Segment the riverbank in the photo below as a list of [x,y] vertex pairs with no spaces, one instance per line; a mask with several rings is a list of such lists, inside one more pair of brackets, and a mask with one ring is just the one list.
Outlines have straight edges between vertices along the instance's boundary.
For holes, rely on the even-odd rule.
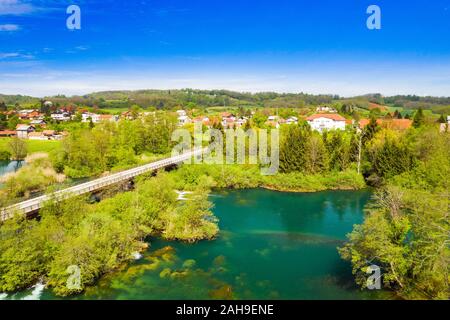
[[200,165],[182,166],[173,173],[179,182],[180,189],[184,188],[188,189],[200,184],[217,189],[238,189],[261,188],[282,192],[290,192],[307,193],[331,190],[360,190],[366,188],[367,186],[362,175],[351,169],[339,172],[328,172],[320,174],[309,175],[298,172],[288,173],[279,173],[269,176],[262,176],[258,165],[208,165],[202,164]]

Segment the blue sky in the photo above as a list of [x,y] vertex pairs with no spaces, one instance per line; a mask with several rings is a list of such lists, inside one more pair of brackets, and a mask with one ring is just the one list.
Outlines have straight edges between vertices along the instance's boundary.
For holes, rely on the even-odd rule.
[[[70,0],[0,0],[0,93],[33,95],[80,94],[103,90],[158,88],[162,89],[175,88],[226,89],[242,91],[261,91],[331,93],[346,96],[378,92],[386,95],[403,94],[450,96],[450,0],[415,1],[355,0],[281,0],[275,1],[255,0],[160,0],[154,1]],[[372,4],[379,5],[382,13],[382,30],[369,30],[366,26],[366,8]],[[71,31],[66,28],[66,9],[71,3],[81,7],[81,30]]]

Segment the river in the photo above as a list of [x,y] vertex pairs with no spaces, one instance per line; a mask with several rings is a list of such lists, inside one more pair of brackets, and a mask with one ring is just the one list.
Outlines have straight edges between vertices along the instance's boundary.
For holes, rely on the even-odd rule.
[[[304,194],[285,193],[257,189],[217,192],[210,196],[215,205],[213,211],[220,220],[220,235],[215,241],[205,241],[195,244],[169,242],[158,239],[149,239],[151,246],[140,258],[119,272],[102,278],[97,285],[89,289],[82,295],[72,298],[79,299],[372,299],[386,297],[387,293],[361,291],[354,283],[349,263],[341,260],[336,249],[345,239],[345,235],[352,230],[352,226],[363,221],[363,209],[370,197],[370,191],[339,191]],[[14,296],[14,298],[26,298],[57,299],[51,292],[39,286]]]
[[25,161],[0,161],[0,177],[8,173],[15,172],[21,168],[25,163]]

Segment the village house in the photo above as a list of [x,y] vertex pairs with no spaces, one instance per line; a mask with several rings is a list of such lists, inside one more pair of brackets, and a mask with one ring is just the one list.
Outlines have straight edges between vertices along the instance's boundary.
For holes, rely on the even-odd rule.
[[35,126],[20,124],[16,126],[17,137],[23,139],[27,139],[29,134],[35,131]]
[[2,113],[5,114],[7,118],[7,119],[11,119],[9,118],[17,114],[18,113],[14,110],[8,110],[10,111],[6,111]]
[[93,123],[95,118],[96,120],[96,115],[92,113],[87,112],[83,112],[82,115],[82,121],[83,123],[90,122],[92,120]]
[[116,115],[112,115],[102,114],[100,115],[99,116],[99,120],[98,122],[108,121],[111,122],[115,122],[119,121],[119,117]]
[[447,116],[447,123],[441,123],[440,126],[440,132],[449,132],[450,130],[450,116]]
[[18,119],[27,120],[29,119],[29,114],[30,114],[35,111],[33,109],[29,109],[27,110],[22,110],[18,111],[17,116],[20,118]]
[[60,140],[64,137],[63,136],[62,134],[58,134],[55,130],[45,130],[41,132],[30,132],[28,135],[28,139],[31,140]]
[[245,125],[248,121],[248,118],[246,117],[241,117],[236,120],[236,125],[237,127],[241,127]]
[[306,119],[308,123],[312,129],[321,132],[328,130],[345,130],[346,124],[346,119],[338,114],[330,113],[332,114],[315,114],[311,116]]
[[0,131],[0,137],[12,137],[17,135],[17,132],[13,130],[2,130],[4,131]]
[[180,116],[187,116],[187,112],[184,110],[177,110],[176,112],[180,118]]
[[23,120],[34,120],[43,119],[44,115],[38,111],[33,109],[30,109],[26,110],[20,110],[18,113],[18,117]]
[[289,125],[292,124],[298,124],[298,118],[293,116],[292,116],[288,118],[285,123]]
[[135,117],[132,111],[129,110],[121,113],[121,118],[123,119],[130,120],[134,120],[135,118]]
[[41,132],[30,132],[27,138],[30,140],[50,140]]
[[97,123],[109,121],[112,122],[117,122],[119,119],[119,117],[115,115],[100,114],[96,114],[87,112],[82,114],[82,122],[90,122],[91,119],[93,123]]
[[43,119],[39,120],[32,120],[30,123],[30,125],[35,126],[45,126],[46,124],[45,120],[41,120]]
[[321,113],[337,113],[337,110],[331,107],[327,106],[319,106],[316,110],[316,112]]
[[64,122],[72,120],[71,119],[71,115],[69,113],[65,112],[60,112],[62,113],[52,113],[50,116],[53,120],[58,121]]
[[179,116],[178,119],[178,124],[179,126],[183,126],[190,123],[191,121],[191,119],[187,116]]
[[193,119],[193,123],[203,123],[201,124],[207,127],[210,127],[210,119],[208,117],[204,116],[198,116]]
[[42,104],[47,107],[52,107],[53,105],[54,104],[50,101],[46,101]]
[[234,128],[236,125],[236,120],[237,120],[235,115],[231,113],[227,112],[221,112],[220,115],[222,119],[221,123],[224,128]]
[[176,112],[178,115],[178,124],[179,126],[183,126],[187,124],[191,123],[191,119],[187,116],[187,114],[185,110],[177,110]]

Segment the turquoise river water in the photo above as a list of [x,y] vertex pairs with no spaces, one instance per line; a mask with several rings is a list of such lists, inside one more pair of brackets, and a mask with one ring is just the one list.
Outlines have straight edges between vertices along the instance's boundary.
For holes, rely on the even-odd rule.
[[[283,193],[259,189],[218,192],[210,196],[215,205],[213,211],[220,220],[220,235],[216,240],[190,244],[163,241],[159,239],[149,239],[150,247],[138,259],[123,270],[101,279],[97,285],[74,299],[366,299],[389,298],[387,293],[361,291],[354,283],[350,265],[339,257],[337,249],[345,240],[345,235],[351,231],[354,225],[363,222],[363,209],[370,197],[370,191],[340,191],[312,193]],[[56,299],[54,295],[40,284],[33,288],[9,298],[21,299],[25,298]]]

